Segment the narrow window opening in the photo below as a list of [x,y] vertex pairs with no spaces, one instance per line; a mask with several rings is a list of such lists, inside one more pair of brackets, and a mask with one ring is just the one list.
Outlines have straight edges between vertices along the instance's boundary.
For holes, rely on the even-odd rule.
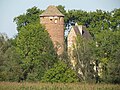
[[53,19],[53,17],[49,17],[50,21],[54,20]]
[[57,19],[55,19],[55,23],[57,23]]

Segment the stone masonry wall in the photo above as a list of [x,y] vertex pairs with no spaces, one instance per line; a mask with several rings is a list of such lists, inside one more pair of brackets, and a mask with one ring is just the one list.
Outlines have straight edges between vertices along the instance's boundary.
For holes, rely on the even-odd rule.
[[49,34],[51,39],[52,39],[54,46],[54,47],[56,50],[58,55],[62,54],[64,50],[64,17],[40,17],[40,23],[44,25],[45,25],[45,27]]

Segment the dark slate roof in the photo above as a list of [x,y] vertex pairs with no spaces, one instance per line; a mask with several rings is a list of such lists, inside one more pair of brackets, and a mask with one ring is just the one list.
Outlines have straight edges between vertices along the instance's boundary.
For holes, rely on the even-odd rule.
[[[92,38],[90,34],[87,30],[86,31],[84,27],[82,30],[82,36],[87,39],[91,39]],[[74,32],[75,30],[76,35],[81,35],[80,31],[79,30],[78,26],[73,26]]]
[[44,16],[64,16],[57,8],[56,6],[50,5],[51,6],[47,6],[49,7],[40,15],[41,17]]
[[88,31],[83,29],[82,33],[84,33],[81,35],[87,39],[91,39],[92,38],[89,32]]
[[73,26],[74,32],[75,30],[76,35],[79,34],[80,34],[80,32],[77,26]]

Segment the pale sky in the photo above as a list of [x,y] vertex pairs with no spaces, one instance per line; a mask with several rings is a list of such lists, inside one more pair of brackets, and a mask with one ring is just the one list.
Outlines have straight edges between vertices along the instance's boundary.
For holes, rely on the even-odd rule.
[[65,9],[68,10],[75,9],[79,9],[87,11],[95,11],[97,9],[105,10],[107,11],[111,11],[115,9],[116,8],[120,8],[120,0],[0,0],[0,32],[5,33],[7,34],[9,38],[11,38],[15,35],[17,34],[16,25],[14,21],[13,23],[13,18],[21,14],[25,13],[27,9],[32,7],[35,6],[39,8],[40,9],[44,10],[50,5],[61,5],[65,6]]

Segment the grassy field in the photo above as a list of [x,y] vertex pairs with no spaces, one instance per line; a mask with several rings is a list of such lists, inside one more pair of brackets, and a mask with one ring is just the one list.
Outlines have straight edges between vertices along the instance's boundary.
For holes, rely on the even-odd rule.
[[105,84],[88,84],[74,83],[65,83],[67,84],[61,83],[52,83],[54,84],[48,83],[23,83],[9,82],[0,82],[0,90],[120,90],[120,85]]

